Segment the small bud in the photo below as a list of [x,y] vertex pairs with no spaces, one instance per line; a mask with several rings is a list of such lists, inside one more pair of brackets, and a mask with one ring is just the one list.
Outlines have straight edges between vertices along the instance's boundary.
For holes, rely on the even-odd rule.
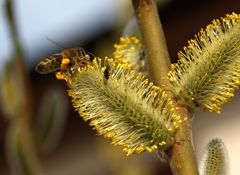
[[200,175],[228,175],[228,158],[227,151],[223,142],[219,139],[214,139],[209,142],[204,155],[200,164]]

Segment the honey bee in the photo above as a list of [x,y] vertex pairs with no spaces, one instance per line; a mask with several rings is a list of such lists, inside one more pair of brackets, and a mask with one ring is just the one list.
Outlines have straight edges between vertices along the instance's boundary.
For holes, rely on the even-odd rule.
[[88,55],[83,48],[68,48],[70,49],[66,49],[59,53],[54,54],[44,59],[37,65],[35,69],[38,73],[43,74],[54,73],[54,72],[66,70],[67,68],[72,67],[73,69],[74,65],[77,65],[82,64],[86,65],[87,63],[88,62],[93,60],[92,56],[91,58],[89,53]]

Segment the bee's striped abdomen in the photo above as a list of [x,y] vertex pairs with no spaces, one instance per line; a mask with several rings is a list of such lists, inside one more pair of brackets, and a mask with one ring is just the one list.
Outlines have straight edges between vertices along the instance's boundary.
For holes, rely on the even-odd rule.
[[36,67],[36,71],[40,73],[41,74],[46,74],[58,71],[59,69],[60,71],[61,66],[61,62],[63,58],[64,57],[60,54],[55,54],[41,61]]

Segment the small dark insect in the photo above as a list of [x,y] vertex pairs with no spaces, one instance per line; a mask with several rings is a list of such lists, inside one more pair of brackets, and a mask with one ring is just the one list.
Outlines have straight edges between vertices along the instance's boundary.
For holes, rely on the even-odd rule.
[[108,81],[110,74],[109,76],[110,72],[110,68],[109,65],[107,65],[103,73],[104,79],[103,80],[105,85],[107,85]]
[[55,72],[66,69],[69,65],[73,65],[76,63],[83,64],[89,61],[92,61],[93,57],[92,59],[89,54],[87,54],[83,48],[69,48],[71,49],[66,49],[59,53],[54,54],[46,58],[39,63],[36,67],[35,70],[41,74],[46,74]]
[[104,71],[104,76],[108,81],[109,77],[109,75],[110,71],[109,73],[110,69],[109,65],[107,65],[105,70]]

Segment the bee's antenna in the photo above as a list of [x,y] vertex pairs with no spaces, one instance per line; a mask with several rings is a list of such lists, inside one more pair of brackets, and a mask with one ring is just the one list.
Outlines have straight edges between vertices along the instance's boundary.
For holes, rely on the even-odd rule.
[[96,56],[92,53],[88,51],[87,52],[88,54],[94,57]]
[[[87,50],[87,54],[89,54],[91,60],[92,58],[92,61],[95,57],[96,56],[92,53],[88,51]],[[84,55],[86,54],[85,50],[81,47],[80,48],[81,52],[85,54]]]
[[54,41],[48,37],[46,37],[47,40],[57,46],[63,49],[65,49],[67,48],[62,45]]

